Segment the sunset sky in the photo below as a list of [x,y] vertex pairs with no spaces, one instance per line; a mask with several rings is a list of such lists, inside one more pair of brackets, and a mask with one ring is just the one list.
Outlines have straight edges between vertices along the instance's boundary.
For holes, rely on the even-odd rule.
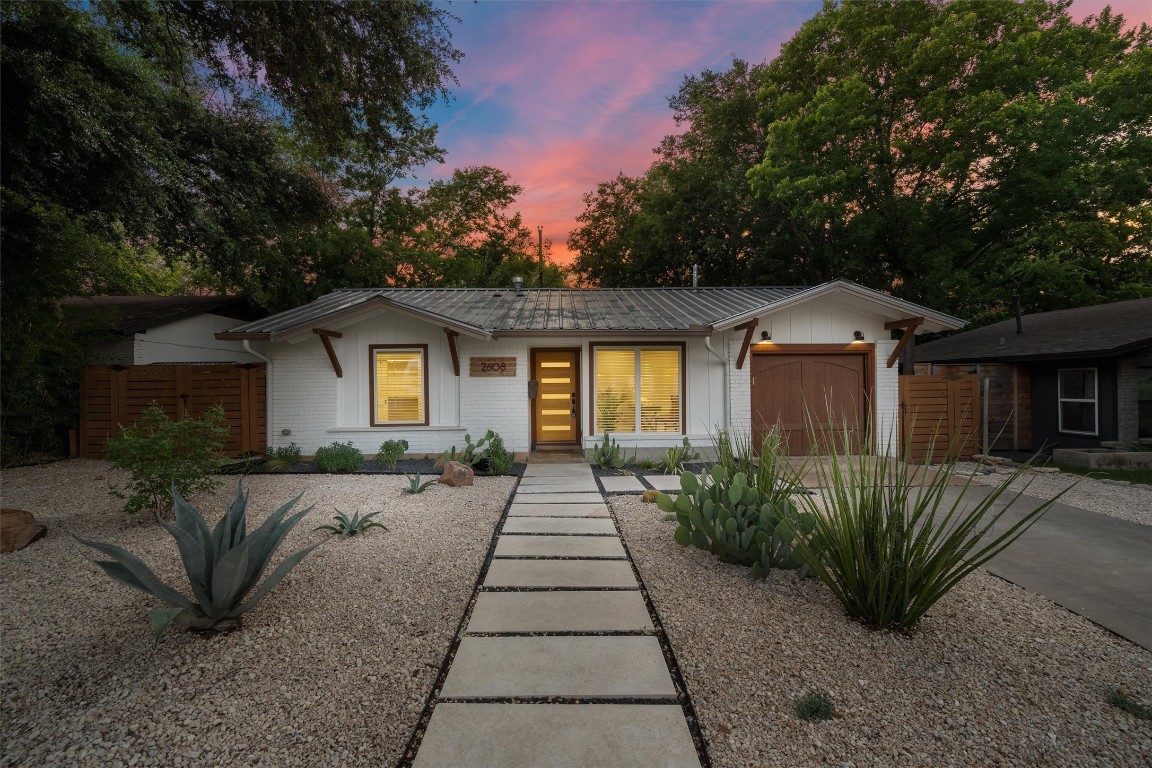
[[[439,144],[447,150],[446,164],[419,169],[416,182],[448,176],[454,168],[484,164],[504,170],[525,189],[517,204],[528,227],[543,226],[558,261],[570,260],[565,242],[583,208],[582,195],[620,172],[635,176],[647,169],[660,138],[676,129],[666,100],[676,92],[684,77],[707,69],[724,70],[735,57],[756,63],[772,59],[787,40],[822,6],[818,0],[766,0],[586,2],[482,0],[445,4],[462,22],[453,26],[453,42],[466,56],[454,69],[459,81],[450,104],[439,104],[427,113],[439,126]],[[1109,4],[1130,22],[1152,22],[1152,0],[1075,0],[1071,14],[1079,20]]]

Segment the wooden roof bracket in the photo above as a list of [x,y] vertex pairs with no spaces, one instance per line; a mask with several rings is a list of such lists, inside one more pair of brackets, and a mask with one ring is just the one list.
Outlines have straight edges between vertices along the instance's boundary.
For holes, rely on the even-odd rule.
[[331,342],[330,338],[342,338],[342,334],[338,332],[317,328],[312,328],[313,333],[319,336],[335,373],[338,378],[342,378],[343,374],[342,368]]
[[444,326],[443,330],[446,335],[451,356],[454,373],[456,377],[460,377],[460,363],[456,340],[460,333]]
[[903,329],[905,331],[892,353],[887,360],[887,367],[891,368],[901,356],[907,347],[910,351],[914,346],[915,328],[926,322],[924,317],[912,317],[885,323],[885,330]]
[[738,357],[736,369],[742,369],[747,357],[754,332],[758,325],[758,318],[753,319],[734,327],[733,330],[745,330],[745,334]]

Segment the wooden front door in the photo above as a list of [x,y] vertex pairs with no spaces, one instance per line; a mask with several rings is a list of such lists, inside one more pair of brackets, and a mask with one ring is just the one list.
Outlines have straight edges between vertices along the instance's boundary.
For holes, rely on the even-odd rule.
[[533,381],[537,382],[533,407],[534,443],[573,443],[579,440],[578,423],[579,388],[578,350],[566,350],[550,351],[539,350],[533,352]]
[[835,447],[850,449],[868,428],[868,393],[865,355],[846,353],[809,355],[764,354],[752,356],[752,381],[753,439],[758,447],[765,432],[779,423],[789,455],[804,455],[816,446],[825,451]]

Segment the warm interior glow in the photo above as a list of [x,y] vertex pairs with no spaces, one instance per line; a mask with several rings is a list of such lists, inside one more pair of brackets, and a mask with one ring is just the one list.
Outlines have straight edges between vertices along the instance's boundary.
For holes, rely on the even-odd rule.
[[597,349],[595,360],[595,432],[599,434],[623,432],[681,432],[680,351],[675,349],[627,349]]
[[423,352],[419,350],[379,350],[375,352],[376,423],[422,423],[425,419],[424,386],[424,367]]

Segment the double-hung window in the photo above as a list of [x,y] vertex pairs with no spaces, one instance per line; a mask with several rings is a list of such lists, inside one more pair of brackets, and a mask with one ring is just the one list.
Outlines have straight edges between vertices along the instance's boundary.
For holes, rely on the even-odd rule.
[[1093,368],[1076,368],[1074,369],[1059,369],[1058,374],[1058,385],[1059,431],[1065,433],[1089,435],[1098,435],[1097,369]]
[[594,433],[682,433],[683,408],[682,361],[683,348],[593,346],[594,379]]
[[427,401],[428,397],[427,364],[428,345],[399,346],[395,345],[370,345],[372,388],[372,426],[411,425],[428,425]]

